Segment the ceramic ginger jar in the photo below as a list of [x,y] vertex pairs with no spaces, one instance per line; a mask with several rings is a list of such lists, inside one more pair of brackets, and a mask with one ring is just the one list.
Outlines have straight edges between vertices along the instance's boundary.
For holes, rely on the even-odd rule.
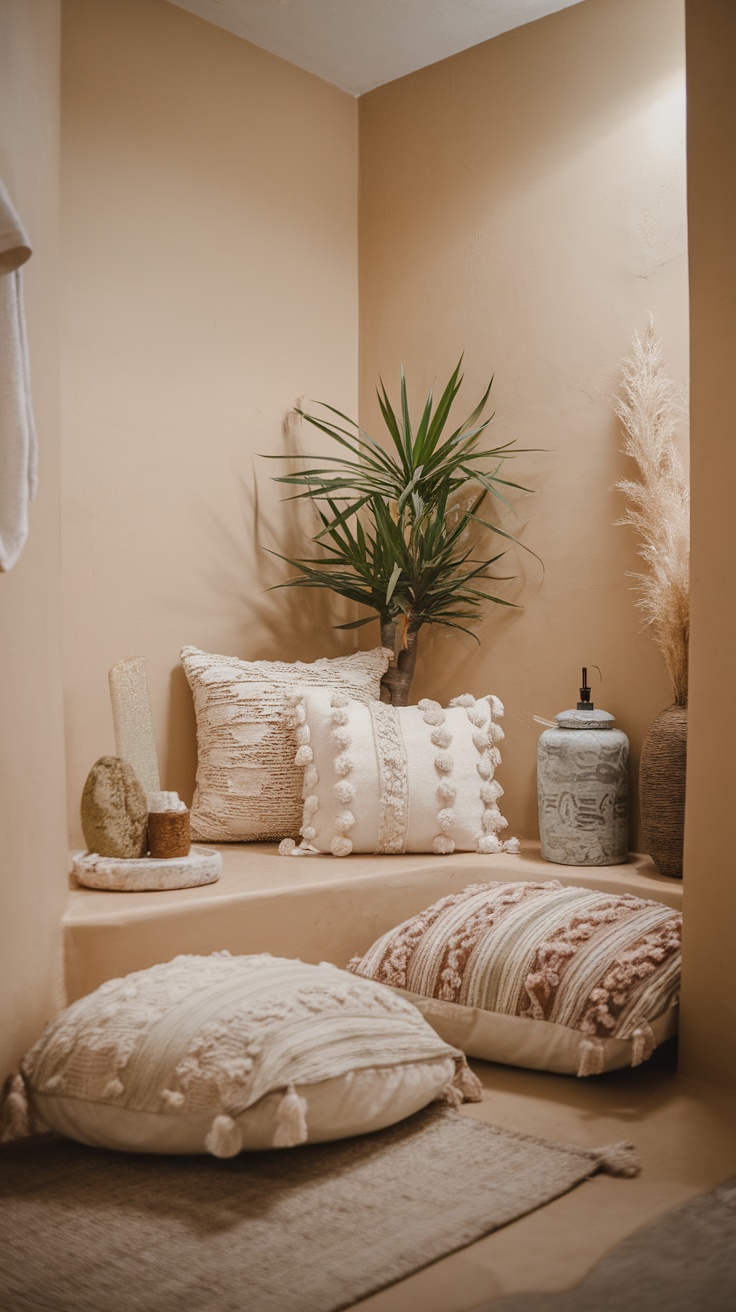
[[581,866],[601,866],[625,863],[628,854],[629,744],[626,734],[614,728],[615,716],[590,704],[581,708],[556,715],[557,727],[544,730],[539,739],[537,761],[538,803],[542,858],[558,864]]

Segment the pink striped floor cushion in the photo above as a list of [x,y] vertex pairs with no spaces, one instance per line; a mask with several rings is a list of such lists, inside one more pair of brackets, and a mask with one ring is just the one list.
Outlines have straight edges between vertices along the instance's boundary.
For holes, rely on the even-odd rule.
[[662,904],[630,895],[613,895],[551,881],[477,884],[442,899],[380,937],[363,956],[354,957],[347,966],[350,971],[400,990],[409,997],[443,1038],[471,1056],[496,1062],[587,1076],[646,1060],[661,1042],[676,1032],[681,952],[681,914]]

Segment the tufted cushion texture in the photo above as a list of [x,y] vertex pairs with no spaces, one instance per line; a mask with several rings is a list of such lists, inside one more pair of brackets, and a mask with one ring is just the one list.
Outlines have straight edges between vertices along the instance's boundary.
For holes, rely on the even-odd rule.
[[380,937],[365,953],[350,960],[349,971],[394,987],[412,999],[439,1033],[471,1056],[539,1069],[588,1075],[643,1061],[676,1027],[681,957],[681,914],[664,905],[630,895],[612,895],[549,881],[476,884],[442,899]]
[[[503,841],[500,835],[507,823],[497,804],[504,790],[494,776],[500,757],[502,703],[495,697],[476,699],[469,694],[453,699],[448,709],[426,698],[416,706],[396,707],[380,703],[359,704],[342,693],[316,689],[292,698],[298,745],[295,761],[304,768],[304,809],[300,831],[303,841],[300,850],[330,852],[337,856],[361,853],[433,852],[445,856],[457,850],[490,853],[519,850],[516,840]],[[294,842],[286,840],[282,852],[294,851]]]
[[302,772],[294,765],[295,735],[285,698],[299,690],[312,687],[339,690],[362,703],[379,699],[380,683],[391,653],[383,648],[309,663],[252,661],[212,654],[187,645],[182,651],[182,663],[193,695],[197,735],[197,779],[191,810],[192,839],[220,842],[277,840],[300,827]]
[[22,1062],[21,1071],[31,1117],[65,1135],[93,1145],[123,1150],[166,1153],[193,1152],[229,1157],[244,1149],[283,1147],[363,1133],[392,1124],[439,1097],[457,1103],[465,1096],[479,1098],[479,1087],[462,1054],[442,1041],[410,1002],[391,991],[326,964],[316,966],[266,955],[234,957],[223,951],[208,957],[184,956],[107,983],[75,1003],[49,1026]]

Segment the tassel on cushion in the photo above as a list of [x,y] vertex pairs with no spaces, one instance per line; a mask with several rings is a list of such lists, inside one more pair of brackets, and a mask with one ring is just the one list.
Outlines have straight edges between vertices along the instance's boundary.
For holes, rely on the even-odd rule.
[[442,726],[434,729],[430,736],[430,739],[433,745],[441,749],[446,749],[452,744],[452,735],[446,727]]
[[331,841],[330,847],[331,853],[337,857],[343,858],[348,856],[352,853],[353,847],[352,841],[343,835],[336,835]]
[[487,807],[491,807],[498,801],[503,794],[504,790],[497,780],[491,780],[482,784],[480,790],[481,798]]
[[338,802],[343,805],[347,805],[355,799],[356,793],[355,785],[344,779],[333,785],[333,794]]
[[479,1079],[470,1068],[465,1057],[456,1058],[456,1069],[452,1087],[460,1093],[462,1101],[473,1102],[482,1101],[483,1087]]
[[462,1105],[463,1097],[459,1089],[454,1084],[450,1084],[442,1093],[438,1094],[434,1101],[444,1103],[456,1109]]
[[580,1044],[578,1054],[578,1063],[577,1076],[582,1077],[602,1073],[604,1068],[604,1048],[602,1042],[597,1039],[583,1039]]
[[272,1143],[274,1147],[291,1147],[306,1142],[308,1133],[306,1119],[306,1114],[308,1105],[306,1099],[297,1094],[295,1087],[291,1084],[284,1095],[279,1106],[276,1121],[276,1127]]
[[346,810],[335,816],[334,825],[338,833],[346,834],[355,824],[355,816],[350,810]]
[[432,849],[433,853],[439,855],[448,855],[453,853],[455,849],[455,842],[445,834],[439,834],[433,838]]
[[243,1148],[242,1132],[236,1123],[230,1116],[222,1114],[215,1118],[205,1140],[205,1145],[207,1149],[213,1156],[224,1159],[236,1156]]
[[632,1047],[632,1054],[631,1063],[632,1067],[639,1065],[649,1058],[652,1054],[656,1045],[651,1027],[645,1023],[636,1028],[631,1035]]
[[317,854],[318,850],[310,845],[306,840],[298,846],[293,839],[283,839],[279,846],[278,851],[279,856],[303,857]]
[[7,1093],[3,1106],[0,1121],[0,1142],[11,1142],[25,1138],[31,1133],[30,1120],[30,1110],[28,1104],[24,1082],[20,1074],[16,1073],[10,1077]]
[[[466,713],[470,723],[478,729],[487,725],[487,717],[482,707],[477,704],[473,707],[468,708]],[[473,735],[474,742],[477,735]],[[486,745],[485,740],[482,745]]]

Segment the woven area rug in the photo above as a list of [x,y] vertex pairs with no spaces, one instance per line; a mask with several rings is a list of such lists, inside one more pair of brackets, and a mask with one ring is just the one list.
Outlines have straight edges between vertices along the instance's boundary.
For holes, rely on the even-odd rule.
[[0,1308],[15,1312],[244,1312],[336,1312],[561,1195],[602,1168],[633,1174],[630,1155],[576,1149],[513,1134],[436,1105],[384,1132],[331,1144],[242,1155],[224,1162],[207,1157],[149,1157],[91,1149],[60,1139],[24,1141],[0,1149]]
[[736,1178],[668,1213],[629,1236],[601,1259],[577,1288],[551,1294],[521,1293],[490,1301],[474,1312],[621,1312],[621,1308],[645,1312],[732,1312],[736,1309]]

